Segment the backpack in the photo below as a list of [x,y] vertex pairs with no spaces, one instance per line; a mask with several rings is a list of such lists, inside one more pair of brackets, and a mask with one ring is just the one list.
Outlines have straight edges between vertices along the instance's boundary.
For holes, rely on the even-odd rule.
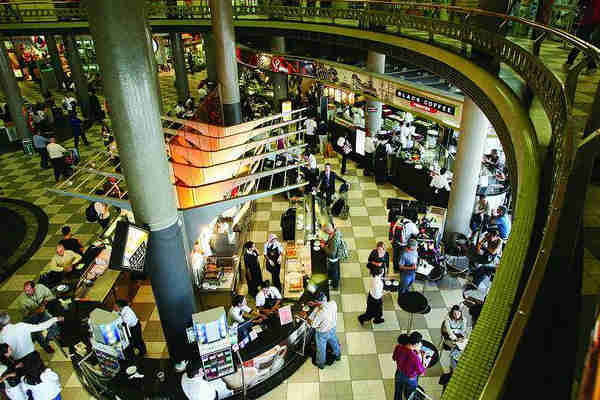
[[95,222],[99,220],[99,216],[96,210],[95,209],[95,203],[92,202],[86,209],[85,213],[87,221],[90,222]]

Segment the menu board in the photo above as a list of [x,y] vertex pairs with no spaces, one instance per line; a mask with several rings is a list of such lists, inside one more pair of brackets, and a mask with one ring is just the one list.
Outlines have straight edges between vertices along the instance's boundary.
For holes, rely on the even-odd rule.
[[113,247],[109,264],[109,268],[119,270],[138,272],[144,272],[145,262],[149,237],[149,231],[124,221],[119,221],[116,228],[113,243]]

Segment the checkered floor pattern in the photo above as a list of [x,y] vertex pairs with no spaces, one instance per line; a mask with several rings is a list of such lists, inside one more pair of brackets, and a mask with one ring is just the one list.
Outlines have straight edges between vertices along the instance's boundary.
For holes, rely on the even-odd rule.
[[[341,266],[341,290],[332,294],[339,306],[338,333],[343,349],[342,361],[324,370],[318,370],[308,362],[291,377],[263,398],[277,400],[344,399],[392,399],[394,366],[391,357],[396,338],[407,323],[408,315],[399,309],[393,297],[387,294],[384,303],[385,323],[377,326],[368,323],[361,327],[356,317],[364,311],[366,294],[369,282],[365,265],[369,252],[378,240],[387,241],[387,226],[384,205],[387,198],[407,196],[389,184],[376,185],[371,177],[365,177],[353,162],[349,162],[347,176],[352,186],[349,194],[350,216],[348,220],[335,220],[353,251],[353,259]],[[0,309],[8,309],[15,320],[20,318],[17,303],[24,281],[35,278],[50,259],[60,237],[60,228],[65,224],[71,225],[75,235],[85,243],[101,231],[99,225],[85,221],[84,212],[86,201],[73,198],[56,196],[45,190],[54,184],[51,170],[40,170],[37,156],[27,156],[20,152],[0,155],[1,196],[16,198],[37,204],[48,214],[50,221],[49,233],[41,247],[33,257],[8,280],[0,285]],[[440,343],[440,326],[448,307],[462,300],[460,282],[447,279],[437,284],[414,284],[416,290],[423,290],[432,308],[429,314],[415,317],[414,327],[436,345]],[[150,358],[163,358],[168,356],[151,288],[147,282],[131,293],[133,307],[141,320]],[[280,196],[258,201],[252,238],[260,248],[270,232],[280,232],[280,216],[289,204]],[[82,389],[73,371],[70,362],[58,351],[51,356],[39,350],[45,360],[60,376],[63,387],[63,399],[83,400],[91,397]],[[582,131],[585,116],[593,99],[599,75],[584,78],[579,85],[574,110],[578,131]],[[600,263],[586,250],[586,274],[584,293],[600,293]],[[441,362],[419,381],[430,396],[440,398],[441,388],[437,383],[443,368],[447,367],[447,358],[443,357]],[[559,76],[563,77],[560,67],[567,54],[558,44],[548,41],[542,48],[542,54]],[[600,188],[590,187],[585,215],[586,227],[600,227],[600,212],[594,205],[600,197]],[[172,109],[176,102],[172,75],[161,74],[161,90],[166,111]],[[95,126],[87,133],[92,145],[79,147],[84,160],[102,149],[99,127]],[[24,96],[31,102],[42,101],[37,85],[28,82],[20,84]],[[193,95],[198,81],[203,78],[202,74],[194,74],[190,80]],[[340,170],[340,159],[327,159],[336,171]],[[68,148],[73,147],[72,139],[62,144]],[[128,291],[119,291],[119,296],[129,296]],[[0,101],[5,101],[1,92]],[[265,278],[270,274],[264,270]],[[321,165],[325,160],[318,158]]]

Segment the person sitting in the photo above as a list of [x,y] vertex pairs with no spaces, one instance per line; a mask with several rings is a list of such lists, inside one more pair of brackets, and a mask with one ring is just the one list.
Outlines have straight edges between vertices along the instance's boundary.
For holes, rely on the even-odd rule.
[[[35,325],[51,320],[53,318],[47,310],[47,306],[55,303],[56,299],[54,295],[47,287],[42,284],[36,284],[32,281],[27,281],[24,285],[24,294],[21,299],[21,307],[25,315],[23,319],[24,322]],[[39,343],[47,353],[53,353],[54,351],[48,342],[60,336],[60,331],[58,325],[54,324],[48,329],[48,333],[44,339],[42,334],[38,332],[32,334],[33,339]]]
[[222,379],[215,379],[209,382],[205,380],[202,361],[199,358],[188,363],[186,367],[186,371],[181,378],[181,386],[185,395],[188,400],[204,400],[223,399],[232,395],[232,392],[227,387]]
[[64,250],[69,250],[78,254],[83,255],[84,249],[79,239],[73,237],[72,232],[70,226],[64,226],[61,230],[63,235],[63,239],[58,243],[64,246]]
[[386,251],[384,242],[380,241],[377,244],[376,249],[372,250],[370,254],[368,259],[367,268],[370,270],[381,268],[383,271],[383,275],[384,277],[389,269],[389,253]]
[[278,309],[278,308],[281,303],[282,299],[282,295],[276,287],[272,286],[270,281],[265,280],[260,291],[256,297],[256,305],[260,310],[264,314],[269,314]]
[[496,271],[497,267],[496,262],[501,252],[501,248],[502,240],[499,236],[497,229],[493,229],[488,231],[482,240],[481,240],[476,249],[476,262],[482,263],[475,271],[473,277],[473,285],[478,286],[486,276],[491,278],[492,274]]
[[456,348],[464,349],[464,344],[466,343],[468,334],[467,327],[467,321],[459,305],[453,305],[442,325],[442,336],[444,340],[444,344],[448,349],[452,350]]
[[261,319],[263,318],[260,313],[252,310],[247,304],[245,296],[240,295],[236,294],[232,301],[232,306],[229,311],[230,320],[241,324],[251,319]]
[[490,205],[485,195],[481,195],[475,205],[474,208],[470,223],[470,228],[473,235],[482,225],[485,227],[489,221],[490,211]]
[[500,238],[505,241],[507,240],[511,230],[511,222],[509,218],[506,214],[507,214],[507,208],[504,206],[499,206],[497,209],[497,213],[495,217],[491,219],[490,225],[497,227],[499,234]]
[[174,110],[176,117],[181,118],[183,118],[184,115],[186,110],[184,106],[184,102],[183,101],[179,101],[174,109]]
[[27,363],[24,369],[24,375],[22,379],[24,392],[31,391],[34,400],[61,400],[61,391],[62,389],[59,375],[51,369],[46,367],[40,358],[34,358],[31,363]]
[[48,271],[52,271],[62,273],[68,273],[72,271],[75,265],[79,263],[82,257],[81,255],[74,252],[70,250],[66,250],[62,244],[58,244],[56,248],[56,253],[53,257],[50,262],[47,266],[45,270]]

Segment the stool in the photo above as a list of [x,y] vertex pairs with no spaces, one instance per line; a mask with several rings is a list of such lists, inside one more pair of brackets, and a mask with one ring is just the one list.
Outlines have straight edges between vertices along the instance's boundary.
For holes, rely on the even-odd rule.
[[431,308],[428,303],[427,299],[422,293],[418,292],[408,292],[398,296],[398,304],[402,310],[410,314],[409,320],[407,328],[407,333],[413,329],[414,317],[415,314],[426,314],[430,312]]

